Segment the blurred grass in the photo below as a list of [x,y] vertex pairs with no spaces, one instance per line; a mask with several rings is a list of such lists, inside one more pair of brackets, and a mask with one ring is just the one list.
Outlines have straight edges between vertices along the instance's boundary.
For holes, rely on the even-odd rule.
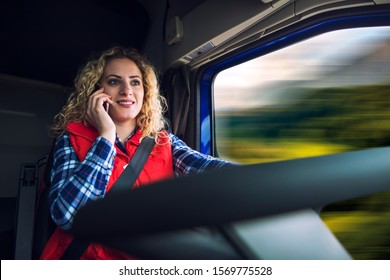
[[251,139],[239,139],[235,138],[230,140],[220,140],[218,143],[218,151],[223,157],[242,164],[247,164],[267,162],[284,160],[332,154],[344,152],[350,150],[349,146],[337,144],[314,142],[310,142],[303,140],[296,139],[288,141],[287,140],[275,141],[263,141]]
[[321,217],[323,220],[339,240],[349,252],[354,259],[369,260],[390,259],[390,212],[383,212],[351,211],[345,212],[328,212],[322,213]]
[[[367,197],[336,203],[325,208],[321,215],[323,220],[338,239],[348,251],[354,259],[374,260],[383,259],[390,259],[390,192],[385,192]],[[316,142],[310,142],[298,139],[291,140],[267,141],[263,141],[252,139],[242,139],[232,138],[229,140],[218,141],[218,151],[225,158],[242,164],[246,164],[284,160],[346,152],[353,149],[347,145]]]

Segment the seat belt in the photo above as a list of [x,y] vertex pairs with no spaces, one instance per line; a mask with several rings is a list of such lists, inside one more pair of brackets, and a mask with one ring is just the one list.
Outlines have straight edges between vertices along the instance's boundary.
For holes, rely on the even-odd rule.
[[[117,180],[111,188],[110,192],[108,194],[113,191],[128,190],[135,182],[143,168],[154,146],[155,142],[153,138],[147,136],[143,138],[141,142],[132,158],[130,162]],[[66,250],[61,258],[63,260],[75,260],[80,258],[86,250],[91,243],[90,241],[74,238]]]
[[122,173],[116,181],[108,193],[109,195],[112,191],[129,190],[129,185],[132,186],[138,177],[144,166],[154,146],[155,142],[153,138],[146,136],[142,140],[136,151],[133,156],[130,162]]

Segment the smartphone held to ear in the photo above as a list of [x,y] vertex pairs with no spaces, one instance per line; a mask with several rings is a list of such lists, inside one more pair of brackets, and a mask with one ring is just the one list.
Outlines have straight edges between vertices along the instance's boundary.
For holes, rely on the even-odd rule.
[[103,106],[104,109],[107,113],[109,108],[109,103],[108,102],[104,102],[103,105]]
[[94,92],[100,89],[101,87],[99,84],[95,84],[94,88]]

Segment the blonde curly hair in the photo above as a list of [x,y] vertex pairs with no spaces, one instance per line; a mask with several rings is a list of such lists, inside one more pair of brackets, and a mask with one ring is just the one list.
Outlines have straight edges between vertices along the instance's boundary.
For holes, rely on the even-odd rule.
[[113,59],[120,58],[127,58],[133,61],[137,65],[141,72],[143,81],[144,91],[144,96],[143,105],[140,112],[137,117],[137,126],[142,129],[142,137],[149,136],[157,140],[163,136],[162,131],[165,127],[166,123],[163,114],[167,107],[165,98],[160,95],[158,82],[155,68],[139,52],[134,49],[115,46],[103,52],[96,58],[92,59],[83,66],[79,71],[74,84],[75,88],[69,97],[66,103],[58,115],[55,117],[52,131],[55,136],[62,134],[66,129],[67,125],[72,122],[85,122],[86,111],[89,97],[96,89],[96,85],[100,80],[107,62]]

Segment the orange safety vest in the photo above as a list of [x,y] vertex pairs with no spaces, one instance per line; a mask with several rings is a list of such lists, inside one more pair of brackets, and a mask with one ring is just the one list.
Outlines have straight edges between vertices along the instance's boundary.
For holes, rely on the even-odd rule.
[[[160,137],[159,140],[160,144],[155,145],[139,176],[133,186],[134,188],[163,179],[170,178],[174,176],[172,161],[172,151],[170,143],[167,140]],[[84,160],[93,143],[99,135],[95,129],[88,127],[81,123],[72,123],[67,126],[67,130],[69,134],[72,145],[80,161]],[[131,159],[139,145],[142,132],[138,129],[135,133],[125,144],[127,155],[115,146],[117,153],[114,162],[114,166],[107,187],[108,192]],[[73,239],[73,236],[60,228],[57,228],[46,245],[40,259],[60,259]],[[123,253],[96,243],[91,243],[80,259],[135,259]],[[164,136],[168,136],[167,132],[164,132]]]

